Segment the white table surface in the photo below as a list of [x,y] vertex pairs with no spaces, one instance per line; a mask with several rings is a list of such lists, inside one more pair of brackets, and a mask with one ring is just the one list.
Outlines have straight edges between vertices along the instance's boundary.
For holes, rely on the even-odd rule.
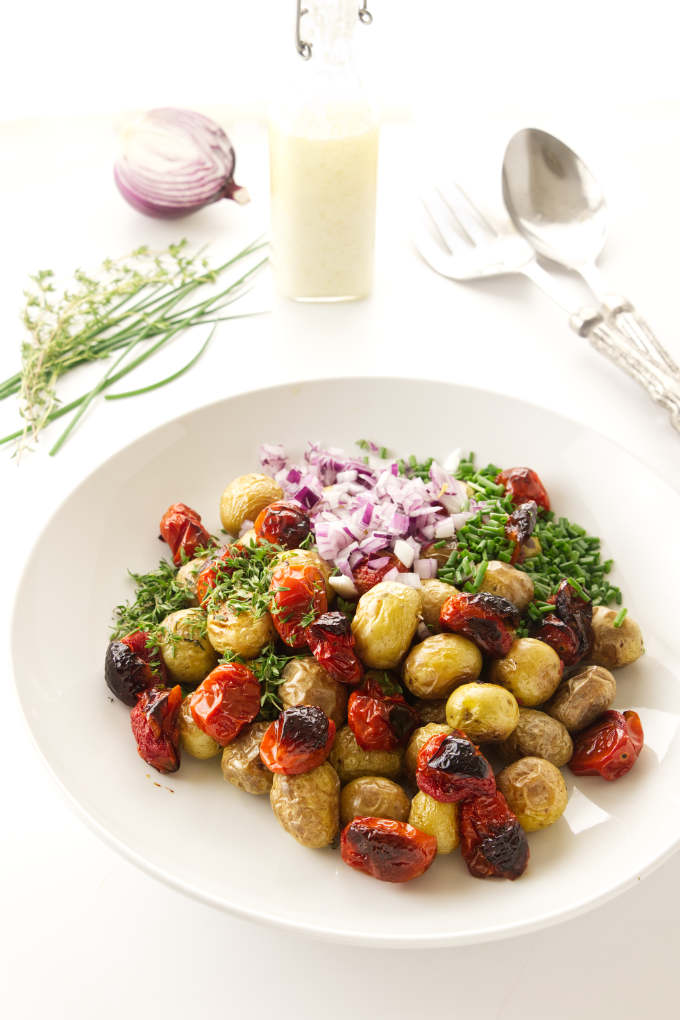
[[[4,662],[5,716],[0,747],[2,801],[0,970],[3,974],[2,1004],[11,1020],[40,1016],[79,1018],[155,1015],[173,1018],[237,1012],[286,1018],[406,1015],[455,1008],[456,1014],[538,1020],[585,1016],[606,1020],[670,1009],[677,988],[679,855],[618,899],[566,924],[506,942],[416,953],[338,947],[235,920],[173,892],[137,870],[101,842],[69,808],[32,745],[13,694],[9,661]],[[371,300],[347,306],[299,306],[271,298],[266,276],[250,300],[252,307],[273,306],[273,314],[228,325],[199,364],[176,384],[135,401],[95,407],[57,458],[50,461],[44,447],[18,467],[0,453],[4,582],[0,587],[0,619],[8,620],[16,582],[35,533],[66,493],[101,460],[155,424],[220,396],[280,381],[338,374],[382,374],[440,377],[512,394],[557,410],[609,435],[680,485],[680,440],[646,396],[569,332],[559,312],[527,283],[507,280],[462,288],[435,276],[420,263],[408,242],[415,184],[443,157],[425,118],[418,126],[390,126],[383,132],[376,288]],[[125,251],[142,242],[163,244],[184,234],[228,253],[267,226],[266,148],[259,128],[240,124],[232,132],[239,154],[239,177],[255,198],[244,210],[224,202],[179,225],[145,220],[124,206],[110,180],[111,131],[107,118],[17,122],[0,130],[4,255],[0,317],[0,376],[15,371],[20,333],[17,320],[26,273],[47,266],[64,271]],[[680,174],[680,104],[652,104],[613,110],[606,134],[576,110],[541,121],[584,153],[606,186],[613,221],[603,266],[616,288],[632,295],[676,356],[680,356],[676,303],[680,207],[674,199]],[[498,207],[498,163],[504,139],[526,119],[513,114],[487,118],[484,129],[461,118],[447,156],[456,173],[492,210]],[[149,369],[149,381],[184,362],[199,342],[194,338]],[[0,432],[11,429],[16,409],[0,405]],[[456,445],[455,409],[451,411],[451,446]],[[639,526],[631,504],[632,541]],[[43,611],[59,593],[57,580]]]

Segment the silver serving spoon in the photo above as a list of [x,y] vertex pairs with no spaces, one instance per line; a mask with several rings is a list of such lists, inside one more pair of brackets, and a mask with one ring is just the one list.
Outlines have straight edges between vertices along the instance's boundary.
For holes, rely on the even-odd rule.
[[597,260],[604,246],[607,232],[607,209],[603,193],[596,179],[576,153],[553,135],[537,129],[523,129],[513,136],[506,148],[502,174],[503,196],[507,210],[516,228],[539,254],[580,274],[614,324],[638,349],[664,367],[666,371],[680,379],[680,368],[627,299],[608,294]]

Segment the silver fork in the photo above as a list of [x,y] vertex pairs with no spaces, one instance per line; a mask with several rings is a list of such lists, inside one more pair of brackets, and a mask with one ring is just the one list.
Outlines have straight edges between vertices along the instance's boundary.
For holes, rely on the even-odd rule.
[[437,189],[422,201],[436,232],[436,237],[421,224],[415,235],[415,244],[422,257],[437,273],[459,282],[517,273],[527,277],[569,315],[569,325],[578,335],[587,339],[594,348],[627,373],[648,391],[653,400],[668,410],[673,427],[680,432],[680,383],[656,362],[649,358],[608,320],[606,310],[587,308],[573,312],[561,286],[538,262],[534,250],[509,222],[498,228],[483,216],[458,184],[448,184],[446,190]]

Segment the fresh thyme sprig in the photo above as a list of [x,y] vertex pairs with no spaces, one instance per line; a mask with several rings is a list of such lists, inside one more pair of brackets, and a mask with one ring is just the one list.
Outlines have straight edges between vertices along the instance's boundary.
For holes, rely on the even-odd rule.
[[119,604],[115,610],[115,624],[112,629],[111,639],[114,640],[137,630],[153,632],[170,612],[190,607],[193,601],[191,593],[177,581],[177,569],[166,560],[161,560],[157,569],[144,574],[128,572],[137,587],[134,601]]
[[216,612],[225,604],[238,614],[248,612],[259,618],[270,610],[270,600],[271,564],[274,557],[282,551],[281,547],[261,540],[257,545],[253,544],[241,553],[232,547],[230,555],[222,559],[217,558],[213,564],[216,576],[216,583],[204,602],[207,612]]
[[269,721],[277,718],[283,708],[283,704],[279,695],[279,688],[284,681],[283,672],[286,665],[294,659],[302,658],[308,655],[307,651],[299,653],[279,653],[274,643],[270,643],[263,648],[259,656],[255,659],[246,661],[234,653],[228,652],[222,657],[221,662],[237,662],[247,665],[254,673],[261,685],[261,696],[260,700],[261,708],[258,719]]

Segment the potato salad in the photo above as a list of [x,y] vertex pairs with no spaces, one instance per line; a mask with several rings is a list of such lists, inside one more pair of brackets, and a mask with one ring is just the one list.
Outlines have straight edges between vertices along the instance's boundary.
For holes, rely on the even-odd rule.
[[178,501],[163,512],[159,529],[170,555],[147,574],[133,574],[135,598],[118,606],[105,658],[105,679],[110,692],[129,708],[133,738],[142,761],[165,775],[179,770],[182,754],[201,760],[244,794],[266,797],[281,828],[307,849],[338,848],[345,865],[379,880],[402,883],[424,874],[438,857],[459,852],[472,877],[518,879],[528,867],[529,834],[559,822],[569,799],[562,769],[577,776],[619,781],[633,767],[643,747],[643,728],[636,711],[616,709],[616,670],[636,661],[644,652],[641,630],[622,605],[621,591],[608,580],[613,561],[602,559],[600,540],[553,511],[546,486],[532,467],[476,466],[474,457],[455,455],[445,461],[394,458],[385,448],[363,440],[356,456],[311,442],[298,462],[276,443],[261,447],[259,471],[229,480],[216,504],[222,531],[210,532],[198,510]]

